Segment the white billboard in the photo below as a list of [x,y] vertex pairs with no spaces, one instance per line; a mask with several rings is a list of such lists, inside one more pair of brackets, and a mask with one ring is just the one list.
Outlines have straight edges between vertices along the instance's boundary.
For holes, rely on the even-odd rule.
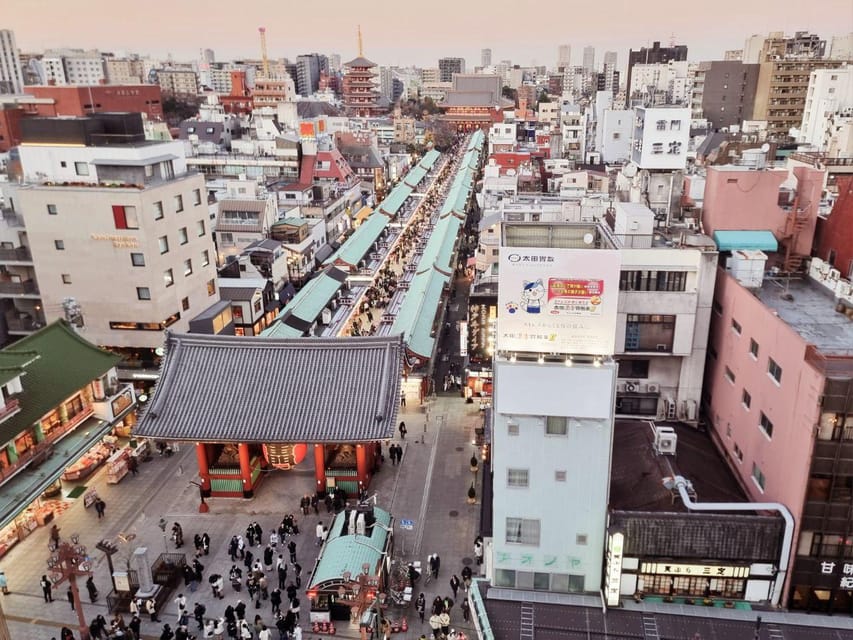
[[497,350],[569,354],[610,355],[614,353],[618,297],[618,289],[621,261],[619,251],[594,249],[562,249],[501,247],[498,297]]

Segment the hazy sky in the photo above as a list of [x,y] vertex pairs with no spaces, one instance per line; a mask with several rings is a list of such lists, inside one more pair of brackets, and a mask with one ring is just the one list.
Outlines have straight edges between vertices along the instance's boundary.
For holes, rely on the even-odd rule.
[[742,48],[745,36],[772,31],[810,30],[827,39],[853,30],[853,2],[849,0],[712,0],[708,2],[679,0],[549,0],[510,2],[503,0],[327,0],[323,1],[255,0],[239,2],[216,0],[74,0],[2,0],[0,27],[14,30],[18,46],[25,52],[63,46],[164,56],[171,53],[176,60],[196,58],[200,48],[213,48],[217,60],[260,56],[257,27],[266,26],[270,57],[292,57],[305,52],[340,53],[344,62],[357,54],[356,25],[362,24],[365,56],[380,64],[436,66],[439,56],[461,56],[470,69],[480,64],[480,49],[491,48],[493,62],[508,58],[517,64],[554,65],[559,43],[571,44],[573,62],[579,65],[584,45],[595,45],[597,65],[606,49],[618,51],[620,68],[626,64],[628,49],[671,40],[688,45],[690,60],[721,59],[725,50]]

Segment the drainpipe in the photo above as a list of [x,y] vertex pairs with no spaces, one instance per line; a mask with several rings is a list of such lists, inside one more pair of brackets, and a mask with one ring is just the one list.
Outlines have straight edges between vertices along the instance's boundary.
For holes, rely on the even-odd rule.
[[771,604],[777,606],[781,598],[783,588],[786,580],[794,532],[794,518],[786,506],[780,503],[695,503],[688,493],[688,487],[692,487],[691,483],[683,477],[677,475],[673,478],[664,479],[664,485],[670,489],[674,486],[678,491],[685,506],[691,511],[776,511],[785,519],[785,528],[779,565],[771,596]]

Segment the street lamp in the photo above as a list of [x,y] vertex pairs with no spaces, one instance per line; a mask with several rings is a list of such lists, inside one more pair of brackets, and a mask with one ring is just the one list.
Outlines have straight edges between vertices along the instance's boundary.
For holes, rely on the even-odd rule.
[[89,629],[86,623],[82,609],[77,581],[78,576],[91,576],[91,563],[87,554],[87,548],[79,543],[79,537],[76,533],[70,536],[71,542],[63,541],[56,544],[52,554],[47,561],[51,580],[54,586],[58,585],[68,579],[72,593],[72,602],[77,615],[81,640],[90,640]]

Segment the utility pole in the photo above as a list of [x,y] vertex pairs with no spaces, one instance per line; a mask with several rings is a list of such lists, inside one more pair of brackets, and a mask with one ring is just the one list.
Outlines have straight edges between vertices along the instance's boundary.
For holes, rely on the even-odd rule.
[[77,581],[78,576],[91,576],[91,563],[88,557],[86,547],[79,544],[79,536],[74,534],[70,536],[71,542],[63,541],[59,542],[47,562],[52,583],[55,587],[68,579],[72,594],[72,603],[77,614],[80,636],[81,640],[90,640],[89,629],[83,613]]

